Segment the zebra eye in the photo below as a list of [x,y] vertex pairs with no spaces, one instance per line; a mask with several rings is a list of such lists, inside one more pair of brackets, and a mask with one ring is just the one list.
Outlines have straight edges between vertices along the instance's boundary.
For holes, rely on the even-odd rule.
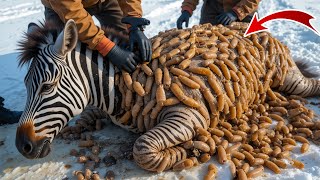
[[51,84],[44,84],[42,87],[42,92],[48,92],[50,90],[52,90],[50,89],[54,86]]

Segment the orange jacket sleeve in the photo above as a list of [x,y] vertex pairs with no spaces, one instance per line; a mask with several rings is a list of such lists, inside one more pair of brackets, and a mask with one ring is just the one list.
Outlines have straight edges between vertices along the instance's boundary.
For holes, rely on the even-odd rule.
[[199,4],[199,0],[184,0],[182,4],[182,11],[186,11],[184,10],[188,11],[192,16],[193,11],[195,10],[197,5]]
[[80,42],[87,43],[90,49],[95,49],[98,43],[104,38],[105,38],[104,33],[100,28],[95,25],[91,15],[85,10],[81,2],[83,1],[79,0],[49,0],[49,2],[52,8],[59,16],[61,20],[65,23],[67,20],[72,19],[75,21],[78,30]]
[[142,17],[142,13],[141,0],[118,0],[120,7],[123,12],[123,16],[126,17],[128,16],[133,17]]
[[241,0],[236,6],[232,8],[235,13],[237,14],[240,21],[244,19],[244,18],[258,9],[258,6],[261,0]]

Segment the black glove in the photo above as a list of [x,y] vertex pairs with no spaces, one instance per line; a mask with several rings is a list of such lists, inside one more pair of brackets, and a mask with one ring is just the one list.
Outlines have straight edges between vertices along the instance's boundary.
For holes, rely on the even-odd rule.
[[185,22],[185,26],[188,27],[189,21],[190,16],[191,18],[191,14],[187,11],[183,11],[180,17],[178,18],[177,23],[177,27],[178,29],[182,29],[182,23]]
[[110,61],[121,70],[123,69],[129,73],[131,73],[136,69],[137,63],[137,62],[141,61],[139,59],[134,53],[120,48],[119,46],[115,45],[106,56],[106,60],[107,59]]
[[132,51],[134,50],[134,46],[137,45],[139,50],[140,56],[144,62],[149,62],[151,61],[152,53],[152,47],[151,42],[144,34],[139,28],[135,28],[130,31],[129,36],[130,46],[130,50]]
[[238,19],[238,18],[237,14],[233,11],[228,11],[230,12],[226,12],[219,15],[215,18],[215,24],[229,25],[230,24]]

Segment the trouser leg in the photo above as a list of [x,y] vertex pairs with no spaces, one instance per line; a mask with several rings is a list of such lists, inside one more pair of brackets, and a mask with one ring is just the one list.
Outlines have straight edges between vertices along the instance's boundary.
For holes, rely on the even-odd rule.
[[11,124],[19,122],[19,119],[22,113],[21,111],[12,111],[4,107],[4,97],[3,99],[0,95],[0,125],[7,124]]
[[[202,7],[201,12],[200,24],[210,23],[214,25],[218,24],[215,21],[216,16],[217,16],[222,13],[224,13],[224,11],[223,4],[220,3],[216,0],[205,0]],[[244,18],[241,22],[251,22],[253,15],[248,15],[248,16]]]
[[100,5],[98,14],[95,14],[96,17],[99,21],[101,25],[102,26],[106,27],[113,28],[119,31],[126,31],[127,29],[126,25],[120,22],[123,17],[123,13],[121,9],[117,0],[108,0],[106,1]]
[[215,0],[205,0],[202,7],[201,12],[200,24],[202,24],[209,23],[214,24],[215,17],[224,12],[222,4]]

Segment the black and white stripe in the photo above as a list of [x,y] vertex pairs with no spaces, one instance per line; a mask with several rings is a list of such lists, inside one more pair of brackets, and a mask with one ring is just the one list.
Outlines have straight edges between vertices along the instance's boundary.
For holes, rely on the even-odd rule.
[[187,156],[185,149],[177,146],[176,145],[180,144],[192,139],[196,135],[195,128],[200,127],[206,129],[208,128],[208,124],[204,118],[197,110],[189,108],[185,106],[174,106],[164,110],[159,114],[158,118],[161,122],[155,127],[138,138],[134,144],[133,153],[134,158],[138,165],[143,168],[152,171],[158,171],[160,165],[166,155],[170,155],[170,160],[166,167],[166,168],[170,168],[177,162],[188,157]]
[[[51,45],[44,47],[34,59],[31,64],[28,72],[25,78],[25,83],[28,93],[28,97],[26,107],[20,121],[20,125],[32,121],[36,135],[49,137],[51,141],[67,123],[73,117],[81,113],[88,104],[95,106],[110,114],[114,112],[115,108],[114,100],[115,96],[114,79],[115,71],[114,67],[110,62],[106,62],[98,53],[87,48],[86,44],[78,43],[75,49],[69,53],[64,57],[58,56],[54,51]],[[45,84],[50,84],[54,86],[47,92],[43,92],[43,88]]]

